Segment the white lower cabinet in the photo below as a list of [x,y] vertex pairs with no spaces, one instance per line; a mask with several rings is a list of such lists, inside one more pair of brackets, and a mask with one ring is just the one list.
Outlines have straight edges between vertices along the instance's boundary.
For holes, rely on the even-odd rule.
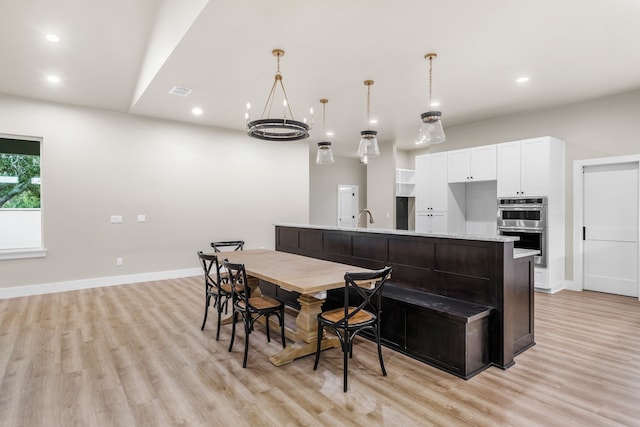
[[425,211],[421,212],[417,212],[415,219],[415,231],[421,233],[447,233],[447,212],[428,212]]
[[548,271],[546,268],[536,267],[534,270],[534,287],[541,289],[549,289],[548,278]]

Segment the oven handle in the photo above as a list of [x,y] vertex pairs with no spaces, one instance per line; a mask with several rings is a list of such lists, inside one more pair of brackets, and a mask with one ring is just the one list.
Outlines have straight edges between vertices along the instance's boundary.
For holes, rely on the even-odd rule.
[[509,227],[499,226],[498,229],[499,231],[520,232],[537,232],[542,233],[544,230],[544,228],[536,227]]
[[505,211],[528,211],[532,210],[536,211],[543,210],[545,206],[541,205],[519,205],[515,206],[511,205],[498,205],[498,209]]

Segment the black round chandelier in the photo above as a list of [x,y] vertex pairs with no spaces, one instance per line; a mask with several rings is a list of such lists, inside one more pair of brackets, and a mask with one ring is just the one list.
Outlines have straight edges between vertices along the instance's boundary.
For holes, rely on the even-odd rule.
[[[247,134],[254,138],[270,141],[296,141],[308,138],[311,126],[305,122],[295,120],[289,103],[283,83],[283,77],[280,71],[280,58],[286,53],[281,49],[275,49],[271,52],[277,59],[277,70],[271,90],[268,97],[260,119],[253,120],[249,120],[249,111],[245,114]],[[280,118],[271,118],[270,116],[274,100],[277,87],[280,87],[284,96],[284,117]],[[287,118],[287,110],[289,114]]]

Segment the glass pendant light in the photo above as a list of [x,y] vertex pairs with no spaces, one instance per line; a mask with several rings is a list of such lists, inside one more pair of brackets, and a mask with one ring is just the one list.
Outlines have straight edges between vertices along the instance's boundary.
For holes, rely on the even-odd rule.
[[380,153],[377,138],[377,131],[371,130],[370,127],[370,89],[374,82],[373,80],[365,80],[364,84],[367,88],[368,93],[367,98],[367,122],[368,126],[367,130],[361,131],[361,137],[358,150],[358,156],[362,163],[367,163],[369,158],[380,156]]
[[[333,144],[330,142],[325,141],[316,143],[318,147],[316,159],[316,164],[321,165],[333,164],[335,162],[331,146]],[[320,99],[323,109],[323,136],[326,136],[326,104],[328,103],[328,99]]]
[[[444,142],[446,139],[442,125],[441,117],[442,113],[439,111],[429,111],[421,114],[422,123],[417,144],[436,144]],[[427,53],[424,58],[429,60],[429,106],[431,109],[432,85],[432,65],[433,59],[437,57],[437,53]]]

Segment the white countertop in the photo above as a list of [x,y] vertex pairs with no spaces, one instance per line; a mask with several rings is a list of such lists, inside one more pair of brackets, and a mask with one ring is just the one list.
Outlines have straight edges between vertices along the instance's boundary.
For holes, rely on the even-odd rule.
[[[417,233],[414,231],[387,229],[365,228],[341,227],[320,225],[298,224],[287,224],[278,223],[274,226],[316,229],[369,233],[378,233],[398,235],[421,235],[431,237],[482,241],[505,242],[511,242],[519,240],[519,237],[495,235],[495,236],[446,233],[434,234],[436,233]],[[514,258],[516,257],[514,249]],[[524,257],[528,255],[520,255]]]

